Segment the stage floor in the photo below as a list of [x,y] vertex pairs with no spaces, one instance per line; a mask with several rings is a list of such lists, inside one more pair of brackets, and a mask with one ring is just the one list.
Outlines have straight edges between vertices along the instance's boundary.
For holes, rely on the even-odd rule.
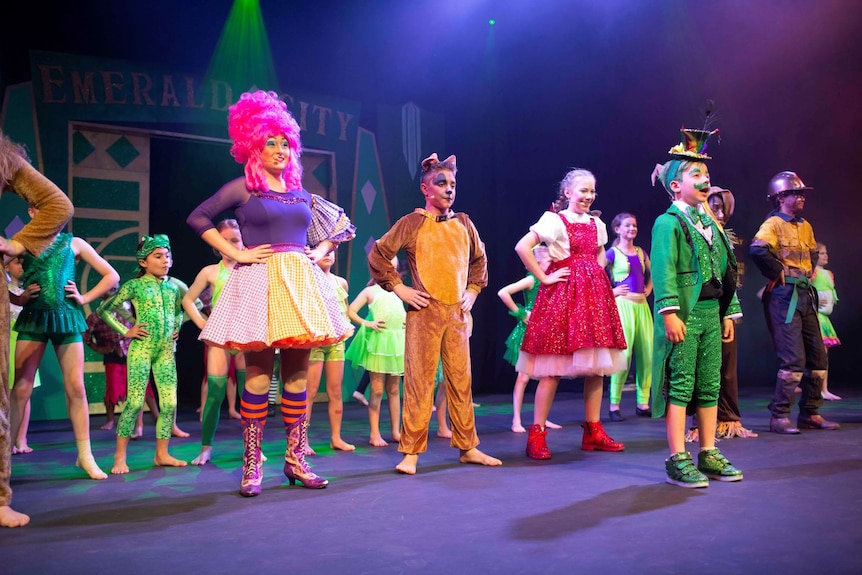
[[[14,508],[32,515],[26,528],[0,530],[0,574],[107,573],[140,574],[209,573],[476,573],[674,573],[767,574],[862,573],[862,503],[862,391],[838,388],[845,400],[825,404],[821,413],[843,425],[839,431],[806,431],[795,437],[768,433],[768,390],[747,391],[741,399],[744,424],[760,433],[760,438],[723,440],[718,446],[746,476],[742,483],[711,483],[708,489],[687,490],[664,483],[664,461],[667,449],[663,421],[634,416],[634,394],[623,394],[624,423],[609,423],[603,413],[606,431],[627,445],[623,453],[581,452],[582,395],[575,391],[559,393],[550,418],[565,427],[547,434],[553,459],[541,462],[524,457],[526,435],[511,433],[511,397],[499,395],[478,397],[477,422],[482,449],[504,461],[501,469],[459,464],[457,451],[436,435],[433,420],[428,452],[420,457],[418,475],[406,476],[393,472],[400,457],[395,444],[380,449],[368,446],[366,410],[354,401],[346,405],[343,438],[357,445],[356,452],[334,452],[329,448],[325,404],[317,408],[311,430],[314,470],[331,481],[322,491],[289,486],[281,472],[285,436],[280,418],[269,418],[263,449],[268,456],[262,495],[248,500],[237,495],[242,444],[239,422],[222,417],[214,448],[214,461],[203,467],[153,468],[154,428],[147,416],[144,438],[130,443],[130,474],[92,482],[74,467],[75,448],[68,421],[33,423],[30,434],[31,454],[13,456]],[[193,436],[171,441],[173,455],[190,460],[199,452],[199,426],[196,413],[181,413],[180,425]],[[103,470],[110,470],[114,445],[112,432],[99,430],[103,416],[91,417],[93,450]],[[524,409],[525,421],[531,421],[531,404]]]

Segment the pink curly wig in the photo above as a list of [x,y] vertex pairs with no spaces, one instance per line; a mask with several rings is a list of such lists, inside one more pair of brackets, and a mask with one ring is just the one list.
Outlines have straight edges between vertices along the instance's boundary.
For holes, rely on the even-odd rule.
[[275,135],[282,135],[289,143],[291,150],[291,158],[283,175],[287,190],[301,189],[302,167],[300,160],[302,149],[299,135],[300,128],[283,101],[279,99],[276,93],[259,90],[253,93],[247,92],[242,94],[239,100],[229,108],[228,121],[228,132],[233,143],[231,154],[237,162],[245,165],[246,184],[250,190],[265,191],[269,189],[260,156],[267,139]]

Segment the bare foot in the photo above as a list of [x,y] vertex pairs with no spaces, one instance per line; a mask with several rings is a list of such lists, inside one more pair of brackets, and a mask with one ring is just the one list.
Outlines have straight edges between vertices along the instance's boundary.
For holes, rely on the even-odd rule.
[[204,465],[211,460],[212,448],[211,446],[204,446],[198,456],[194,458],[191,462],[192,465],[197,465],[201,466]]
[[371,435],[369,442],[372,446],[379,447],[384,447],[389,444],[379,435]]
[[92,455],[84,456],[79,455],[76,461],[76,465],[87,473],[91,479],[100,480],[105,479],[109,476],[101,470],[96,463]]
[[118,457],[115,455],[114,459],[114,463],[110,473],[114,474],[125,474],[129,473],[129,468],[126,462],[125,457]]
[[730,421],[726,422],[718,422],[716,429],[716,439],[727,439],[735,437],[746,438],[754,438],[759,437],[757,433],[743,427],[740,421]]
[[526,429],[524,428],[520,422],[516,423],[514,421],[511,427],[511,431],[517,433],[525,433]]
[[12,528],[25,526],[29,523],[30,519],[28,515],[14,511],[10,506],[0,506],[0,527]]
[[267,457],[261,452],[260,454],[261,458],[261,462],[265,462],[267,461]]
[[393,432],[392,435],[392,440],[397,443],[400,442],[401,438],[401,436],[400,432]]
[[355,446],[344,441],[340,438],[336,440],[332,440],[330,443],[330,448],[341,451],[353,451],[356,449]]
[[827,390],[823,390],[822,392],[822,396],[824,400],[831,401],[838,401],[842,399],[842,397],[838,396],[837,395],[832,393]]
[[557,430],[562,429],[562,426],[554,423],[549,420],[546,420],[545,425],[545,427],[549,429],[553,429]]
[[438,438],[441,438],[448,439],[452,437],[452,434],[451,429],[446,428],[448,429],[438,429],[437,433],[436,434]]
[[182,467],[187,466],[187,462],[183,460],[179,460],[168,454],[163,455],[161,456],[157,454],[154,458],[154,465],[159,466],[163,466]]
[[171,432],[172,436],[180,438],[186,438],[190,437],[190,434],[180,429],[178,426],[174,425]]
[[115,424],[113,420],[107,422],[99,428],[105,430],[113,430],[115,426]]
[[487,466],[502,466],[502,461],[482,452],[476,448],[465,451],[461,450],[460,462],[465,463],[477,464]]
[[237,411],[233,410],[229,410],[229,417],[232,419],[241,420],[241,416]]
[[354,399],[361,404],[365,406],[368,406],[368,402],[364,395],[357,391],[354,391],[352,395],[353,399]]
[[405,454],[402,460],[396,467],[396,471],[403,474],[411,475],[415,475],[417,470],[418,454]]
[[694,442],[699,442],[699,431],[697,427],[689,429],[684,438],[685,442],[689,443]]
[[129,439],[135,440],[141,438],[143,434],[143,427],[141,426],[137,426],[131,434]]
[[315,456],[317,455],[315,451],[310,445],[306,444],[304,450],[305,457],[306,456]]
[[28,443],[22,443],[24,444],[14,445],[12,449],[12,455],[20,454],[24,454],[33,452],[33,448],[29,447]]

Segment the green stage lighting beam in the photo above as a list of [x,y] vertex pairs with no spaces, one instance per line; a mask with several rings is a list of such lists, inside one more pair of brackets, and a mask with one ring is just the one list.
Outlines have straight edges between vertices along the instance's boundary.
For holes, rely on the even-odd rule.
[[220,36],[213,56],[207,71],[207,79],[222,80],[243,91],[255,87],[259,89],[278,91],[278,84],[271,51],[261,10],[259,0],[235,0]]

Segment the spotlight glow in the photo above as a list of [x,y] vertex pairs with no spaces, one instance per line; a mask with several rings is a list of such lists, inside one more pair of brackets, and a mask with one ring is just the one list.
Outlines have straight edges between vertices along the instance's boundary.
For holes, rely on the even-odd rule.
[[226,21],[207,72],[207,77],[228,81],[243,91],[254,87],[267,90],[277,90],[278,88],[272,55],[260,6],[260,0],[235,0]]

